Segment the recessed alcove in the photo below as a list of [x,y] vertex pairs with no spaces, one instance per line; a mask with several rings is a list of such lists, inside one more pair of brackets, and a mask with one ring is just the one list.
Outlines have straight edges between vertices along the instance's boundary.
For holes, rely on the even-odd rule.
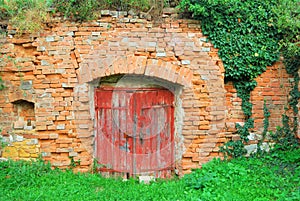
[[16,130],[30,130],[34,129],[35,125],[35,115],[34,108],[35,104],[31,102],[24,100],[18,100],[13,102],[13,108],[15,120],[13,127]]

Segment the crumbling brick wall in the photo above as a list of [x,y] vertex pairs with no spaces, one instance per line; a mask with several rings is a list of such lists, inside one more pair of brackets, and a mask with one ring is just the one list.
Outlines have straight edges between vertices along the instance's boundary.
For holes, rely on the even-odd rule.
[[[0,51],[13,58],[2,62],[1,71],[7,88],[0,92],[0,125],[3,129],[3,135],[7,137],[18,135],[23,135],[23,139],[36,143],[34,149],[56,167],[66,168],[70,163],[70,157],[76,161],[80,159],[80,165],[75,168],[79,171],[87,171],[93,165],[95,125],[93,98],[93,90],[99,80],[105,77],[120,74],[127,74],[160,79],[172,85],[180,86],[180,100],[182,112],[176,116],[178,123],[175,136],[177,155],[176,167],[181,175],[219,155],[217,147],[227,140],[235,132],[234,123],[243,121],[243,114],[240,108],[241,103],[231,83],[224,84],[224,68],[221,61],[218,57],[217,51],[201,32],[199,21],[190,20],[174,19],[166,15],[156,21],[149,21],[130,16],[125,12],[114,12],[104,11],[99,19],[91,22],[77,23],[53,18],[40,33],[28,34],[17,36],[12,28],[8,29],[9,34]],[[252,94],[253,107],[257,132],[262,128],[262,110],[263,98],[271,101],[271,124],[272,128],[280,123],[277,118],[286,103],[288,80],[289,78],[280,64],[275,64],[257,79],[259,85]],[[24,127],[17,132],[13,125],[18,121],[14,114],[14,102],[22,100],[34,103],[34,117],[30,135]],[[24,157],[19,154],[11,155],[7,152],[5,157],[21,158],[36,157],[28,154]]]

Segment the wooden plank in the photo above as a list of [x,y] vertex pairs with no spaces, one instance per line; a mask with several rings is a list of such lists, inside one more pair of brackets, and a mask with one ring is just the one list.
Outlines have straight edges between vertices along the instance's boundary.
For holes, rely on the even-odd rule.
[[95,90],[95,99],[97,127],[96,148],[96,155],[99,159],[99,163],[107,163],[112,170],[110,171],[129,173],[133,175],[146,173],[164,176],[171,172],[165,169],[174,165],[174,106],[173,108],[174,96],[170,91],[161,89],[139,89],[135,91],[131,89],[102,88]]

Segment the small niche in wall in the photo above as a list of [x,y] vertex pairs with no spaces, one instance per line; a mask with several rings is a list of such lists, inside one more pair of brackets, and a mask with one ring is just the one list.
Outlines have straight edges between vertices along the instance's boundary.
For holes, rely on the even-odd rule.
[[16,130],[31,130],[35,128],[35,120],[34,103],[24,100],[18,100],[13,102],[14,108],[14,112],[15,120],[13,127]]

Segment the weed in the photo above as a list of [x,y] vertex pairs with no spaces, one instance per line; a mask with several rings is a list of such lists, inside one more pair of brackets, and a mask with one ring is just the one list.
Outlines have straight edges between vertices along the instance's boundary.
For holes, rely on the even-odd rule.
[[112,200],[210,200],[237,200],[241,201],[254,200],[300,200],[299,190],[300,176],[300,149],[292,151],[282,151],[272,152],[260,158],[245,158],[233,159],[229,161],[223,161],[219,159],[215,159],[203,165],[202,169],[197,169],[180,179],[166,180],[158,180],[147,185],[141,184],[135,179],[131,179],[125,182],[120,179],[104,178],[97,174],[81,173],[76,174],[69,170],[65,171],[57,169],[52,170],[49,163],[46,163],[40,159],[36,161],[8,161],[0,162],[0,200]]
[[0,14],[0,19],[8,19],[13,26],[13,27],[17,29],[17,33],[21,35],[22,33],[27,32],[28,32],[32,33],[40,30],[43,28],[43,24],[46,20],[48,17],[48,13],[47,11],[49,7],[49,2],[45,0],[12,0],[8,1],[0,0],[0,10],[2,10],[2,14]]

